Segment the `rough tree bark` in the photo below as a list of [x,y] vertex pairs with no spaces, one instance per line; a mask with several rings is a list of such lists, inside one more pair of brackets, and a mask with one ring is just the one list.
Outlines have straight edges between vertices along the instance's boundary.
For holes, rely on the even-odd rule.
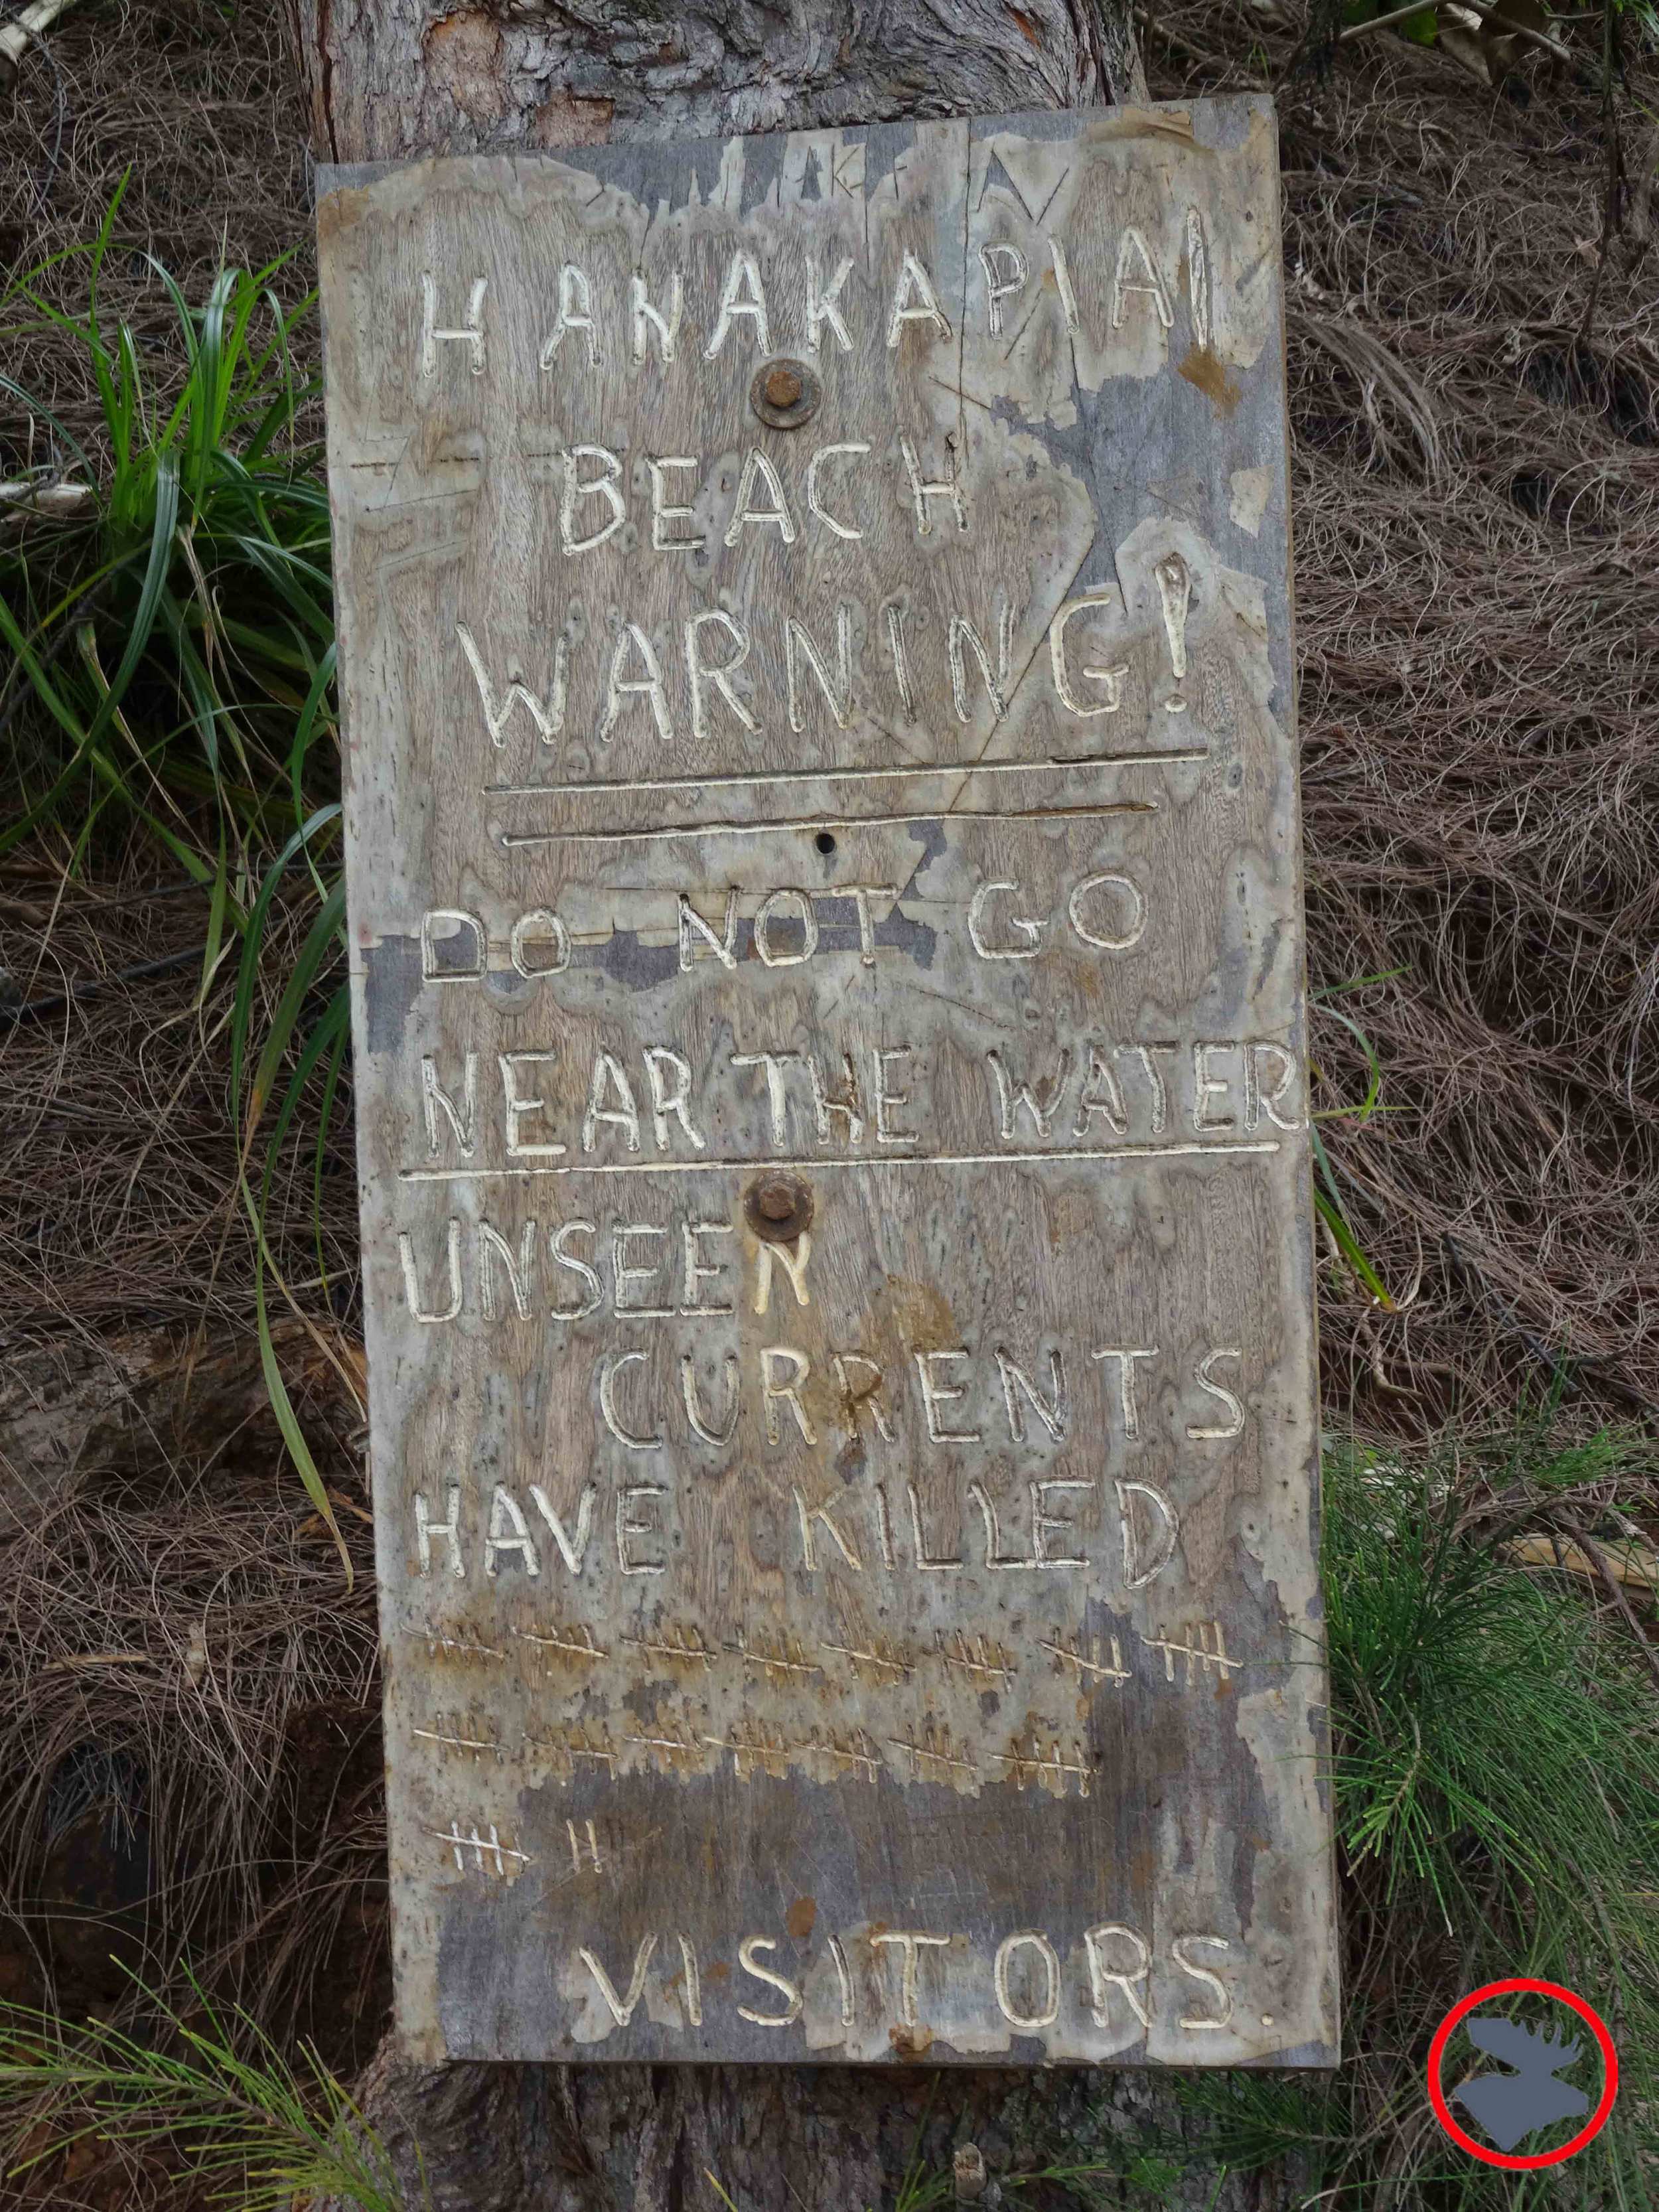
[[[872,8],[850,0],[688,0],[673,12],[603,0],[443,7],[439,0],[289,0],[318,157],[335,162],[793,129],[1145,100],[1146,83],[1127,0],[902,0]],[[717,2212],[722,2203],[756,2211],[854,2212],[891,2205],[915,2154],[949,2165],[952,2142],[978,2141],[992,2169],[1033,2153],[1081,2163],[1106,2152],[1140,2120],[1176,2125],[1169,2093],[1146,2074],[955,2075],[938,2088],[921,2069],[456,2067],[434,2074],[408,2068],[388,2044],[362,2087],[365,2111],[392,2146],[418,2204],[416,2142],[436,2212]],[[1166,2201],[1238,2212],[1285,2201],[1276,2188],[1196,2174],[1170,2185]],[[982,2196],[967,2177],[961,2201],[1001,2202],[994,2179]]]
[[310,101],[313,152],[333,161],[811,128],[894,118],[1006,112],[1145,99],[1146,86],[1127,0],[901,0],[871,8],[850,0],[690,0],[672,9],[609,0],[522,0],[447,9],[432,0],[289,0]]

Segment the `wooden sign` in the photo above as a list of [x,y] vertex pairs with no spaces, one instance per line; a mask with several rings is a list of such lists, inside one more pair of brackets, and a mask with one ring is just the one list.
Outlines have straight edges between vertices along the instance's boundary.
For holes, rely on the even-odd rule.
[[1319,1607],[1309,1173],[1274,125],[1266,101],[1241,100],[325,172],[320,219],[343,690],[358,1109],[400,2033],[421,2058],[1331,2064],[1337,2030]]

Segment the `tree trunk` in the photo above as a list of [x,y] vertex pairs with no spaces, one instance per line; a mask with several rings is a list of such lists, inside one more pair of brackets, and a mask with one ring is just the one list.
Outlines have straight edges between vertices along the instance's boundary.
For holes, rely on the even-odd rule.
[[664,13],[595,0],[562,8],[528,0],[509,7],[443,9],[426,0],[289,0],[309,99],[317,158],[347,162],[489,150],[536,150],[574,144],[823,128],[899,118],[1001,112],[1145,100],[1145,82],[1127,0],[1030,0],[1021,8],[991,0],[905,0],[873,10],[841,0],[793,0],[764,8],[748,0],[692,0]]
[[[900,118],[999,112],[1146,100],[1145,78],[1126,0],[897,0],[890,9],[696,0],[658,18],[599,0],[559,9],[530,0],[507,11],[465,5],[446,13],[429,0],[289,0],[318,157],[337,162],[827,127]],[[977,2143],[992,2177],[981,2185],[970,2156],[960,2171],[959,2201],[999,2203],[998,2169],[1050,2164],[1131,2166],[1143,2124],[1179,2136],[1179,2112],[1167,2087],[1145,2072],[952,2073],[848,2069],[461,2066],[426,2072],[404,2063],[388,2041],[362,2087],[364,2112],[392,2147],[413,2205],[422,2202],[421,2167],[435,2212],[718,2212],[720,2206],[856,2212],[902,2203],[902,2177],[949,2172],[955,2145]],[[1285,2201],[1279,2189],[1152,2163],[1121,2185],[1125,2203],[1161,2200],[1235,2212]],[[1095,2201],[1110,2201],[1111,2182],[1091,2181]]]

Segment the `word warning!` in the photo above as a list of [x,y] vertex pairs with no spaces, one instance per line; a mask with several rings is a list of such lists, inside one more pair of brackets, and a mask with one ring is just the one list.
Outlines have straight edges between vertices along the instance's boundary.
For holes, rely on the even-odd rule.
[[421,2058],[1332,2064],[1337,2030],[1316,1520],[1309,1156],[1275,143],[1269,106],[1252,100],[325,172],[319,214],[344,714],[356,1080],[400,2034]]

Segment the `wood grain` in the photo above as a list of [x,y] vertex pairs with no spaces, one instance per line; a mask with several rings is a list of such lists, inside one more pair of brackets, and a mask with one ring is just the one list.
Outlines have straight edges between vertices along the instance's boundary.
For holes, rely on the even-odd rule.
[[[1304,1024],[1275,175],[1271,109],[1246,100],[323,173],[320,224],[344,696],[359,1118],[401,2034],[416,2057],[1333,2063],[1336,2024],[1321,1651]],[[805,371],[804,419],[775,428],[750,392],[767,364]]]

